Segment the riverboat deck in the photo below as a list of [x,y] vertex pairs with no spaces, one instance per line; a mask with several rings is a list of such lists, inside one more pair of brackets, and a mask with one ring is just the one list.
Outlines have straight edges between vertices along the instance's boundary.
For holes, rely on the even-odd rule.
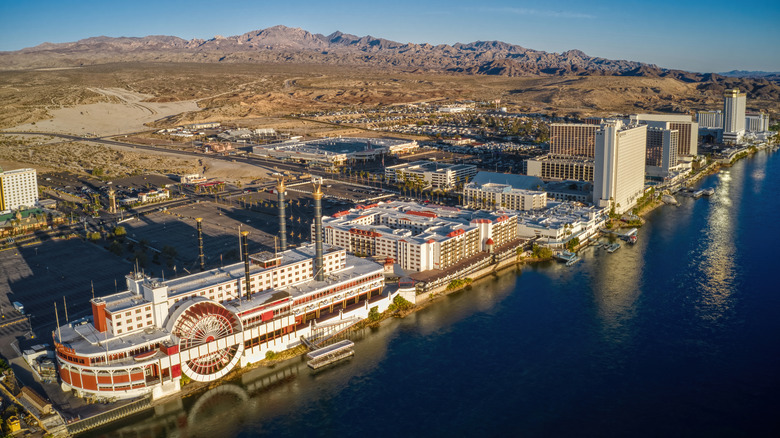
[[344,340],[328,346],[317,349],[308,353],[306,358],[310,359],[307,363],[308,366],[313,369],[317,369],[354,355],[354,351],[351,349],[354,345],[353,341]]

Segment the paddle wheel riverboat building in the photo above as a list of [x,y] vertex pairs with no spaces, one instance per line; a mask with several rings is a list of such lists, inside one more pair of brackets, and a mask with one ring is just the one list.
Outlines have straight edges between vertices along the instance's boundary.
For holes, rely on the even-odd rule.
[[78,395],[110,399],[122,399],[151,394],[158,397],[178,392],[183,375],[194,381],[208,382],[220,379],[238,366],[242,367],[265,358],[268,352],[279,352],[301,344],[302,339],[326,335],[367,317],[370,309],[376,306],[380,312],[385,311],[393,298],[384,293],[383,267],[377,263],[348,254],[346,250],[322,244],[319,185],[315,188],[315,220],[320,230],[314,244],[276,253],[247,254],[247,232],[243,232],[244,260],[238,263],[169,280],[153,278],[134,271],[126,277],[127,291],[92,299],[92,316],[57,327],[53,334],[62,389],[76,391]]

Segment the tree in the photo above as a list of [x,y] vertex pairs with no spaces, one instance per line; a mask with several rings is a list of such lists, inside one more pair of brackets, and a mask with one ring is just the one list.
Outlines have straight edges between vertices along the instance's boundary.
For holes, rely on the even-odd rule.
[[578,245],[579,247],[579,239],[578,237],[574,237],[567,242],[567,249],[572,252],[575,250]]
[[122,237],[126,236],[126,229],[122,226],[118,226],[113,229],[113,234],[117,237]]
[[118,241],[114,240],[110,245],[108,249],[111,252],[118,256],[122,256],[122,246]]
[[378,306],[375,306],[370,309],[368,316],[368,321],[373,322],[378,320],[382,317],[378,310]]

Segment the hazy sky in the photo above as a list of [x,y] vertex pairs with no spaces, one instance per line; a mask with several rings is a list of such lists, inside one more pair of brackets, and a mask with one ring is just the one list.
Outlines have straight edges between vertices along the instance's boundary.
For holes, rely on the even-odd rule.
[[280,24],[304,29],[314,33],[329,34],[337,30],[362,36],[367,34],[396,41],[432,44],[496,40],[550,52],[579,49],[591,56],[640,61],[665,67],[705,72],[725,71],[734,69],[780,71],[780,0],[755,0],[751,2],[662,0],[648,1],[578,1],[560,0],[534,1],[470,1],[454,0],[440,1],[400,0],[383,2],[367,0],[306,1],[284,0],[271,2],[264,0],[237,1],[93,0],[64,0],[24,1],[0,0],[0,51],[16,50],[46,42],[68,42],[95,36],[127,36],[172,35],[187,39],[235,35]]

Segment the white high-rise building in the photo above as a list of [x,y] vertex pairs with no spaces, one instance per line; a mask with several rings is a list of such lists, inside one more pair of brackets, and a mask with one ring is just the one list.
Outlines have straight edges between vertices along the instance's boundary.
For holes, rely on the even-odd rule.
[[616,213],[621,214],[631,209],[644,192],[646,149],[647,125],[627,126],[619,122],[605,124],[596,132],[595,151],[595,161],[593,195],[593,203],[599,207],[607,207],[614,206]]
[[696,156],[698,152],[698,123],[692,120],[692,116],[681,114],[638,114],[630,116],[630,122],[634,123],[643,124],[664,129],[678,130],[679,135],[678,151],[677,156]]
[[31,168],[27,168],[0,172],[0,211],[6,212],[17,209],[21,207],[27,207],[31,208],[35,206],[39,198],[38,193],[36,170]]
[[724,131],[723,136],[724,142],[739,142],[745,132],[745,124],[746,94],[741,92],[737,88],[728,90],[724,94],[723,127]]
[[647,134],[646,159],[646,175],[652,177],[659,177],[664,178],[669,176],[672,169],[676,167],[678,161],[677,156],[679,136],[678,131],[667,128],[648,127]]

